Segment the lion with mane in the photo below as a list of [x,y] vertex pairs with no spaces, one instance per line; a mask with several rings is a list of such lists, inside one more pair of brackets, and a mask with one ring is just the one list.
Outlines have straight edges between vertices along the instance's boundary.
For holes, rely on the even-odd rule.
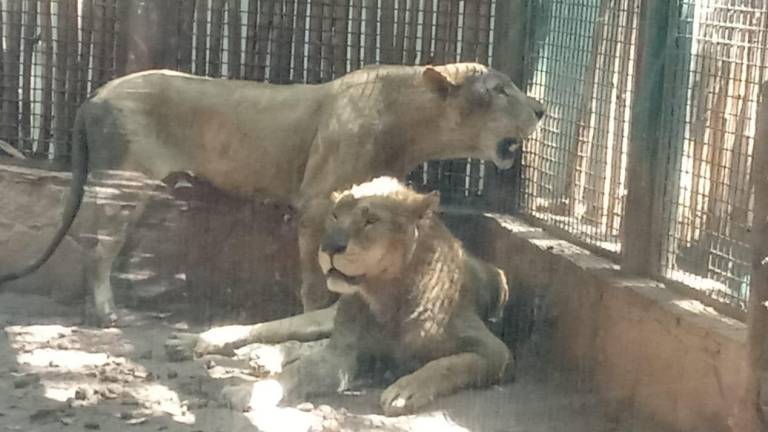
[[[240,387],[240,398],[253,405],[271,391],[279,391],[280,395],[266,399],[298,402],[310,396],[342,390],[364,369],[369,369],[371,359],[382,360],[393,366],[397,380],[386,388],[381,397],[381,406],[386,415],[400,415],[414,412],[437,397],[453,393],[465,388],[490,385],[501,381],[513,369],[513,356],[507,346],[489,329],[489,325],[500,318],[509,294],[505,275],[501,270],[470,255],[436,215],[439,199],[437,193],[419,194],[392,177],[380,177],[332,195],[333,206],[327,218],[318,254],[318,259],[329,289],[341,295],[329,342],[326,346],[288,365],[275,378]],[[228,394],[238,394],[229,388]]]

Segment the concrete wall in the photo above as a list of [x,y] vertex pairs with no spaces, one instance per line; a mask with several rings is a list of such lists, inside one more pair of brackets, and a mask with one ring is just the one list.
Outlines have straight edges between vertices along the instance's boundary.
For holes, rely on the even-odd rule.
[[505,269],[519,297],[533,299],[539,306],[534,324],[534,333],[556,367],[574,372],[583,386],[591,386],[619,418],[642,413],[678,431],[714,432],[729,431],[729,422],[746,383],[746,329],[743,323],[727,318],[698,302],[677,294],[656,281],[623,276],[615,264],[535,228],[514,217],[449,214],[445,216],[470,248]]

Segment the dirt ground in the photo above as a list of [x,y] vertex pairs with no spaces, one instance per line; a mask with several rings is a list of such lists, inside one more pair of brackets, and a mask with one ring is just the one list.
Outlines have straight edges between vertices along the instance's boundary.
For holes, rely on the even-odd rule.
[[624,413],[612,414],[602,406],[590,392],[577,390],[573,379],[553,373],[530,356],[523,354],[516,383],[479,391],[468,391],[440,400],[420,415],[397,418],[383,418],[377,405],[379,389],[318,400],[296,407],[278,408],[264,412],[239,413],[221,404],[219,394],[223,385],[237,380],[244,370],[232,359],[216,357],[176,363],[167,361],[164,349],[165,339],[175,331],[195,331],[202,330],[161,311],[134,313],[122,329],[97,329],[81,327],[78,308],[63,306],[43,297],[4,293],[0,297],[0,322],[5,330],[0,336],[0,431],[42,432],[47,431],[183,431],[218,432],[259,431],[470,431],[474,432],[533,431],[604,432],[610,431],[657,432],[659,428],[641,424],[634,416]]

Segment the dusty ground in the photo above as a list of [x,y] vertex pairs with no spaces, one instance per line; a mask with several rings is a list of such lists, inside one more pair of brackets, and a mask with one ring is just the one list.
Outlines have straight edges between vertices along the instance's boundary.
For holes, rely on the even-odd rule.
[[643,426],[631,415],[610,415],[589,392],[575,390],[572,379],[555,375],[524,356],[516,384],[479,391],[468,391],[442,400],[422,415],[390,419],[378,416],[378,390],[314,401],[311,405],[245,414],[232,411],[219,403],[219,393],[223,384],[238,379],[226,376],[237,375],[236,363],[226,358],[208,358],[178,363],[167,362],[163,346],[166,339],[175,330],[199,330],[162,313],[136,313],[125,328],[101,330],[79,327],[79,310],[63,306],[41,297],[3,293],[0,297],[0,322],[5,330],[0,336],[0,431],[40,432],[45,431],[173,431],[228,432],[265,430],[274,431],[471,431],[475,432],[528,431],[546,432],[659,431],[657,427]]

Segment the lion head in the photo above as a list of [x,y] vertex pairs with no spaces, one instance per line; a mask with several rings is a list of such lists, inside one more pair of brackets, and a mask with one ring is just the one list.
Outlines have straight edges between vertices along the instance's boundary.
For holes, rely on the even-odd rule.
[[333,207],[327,219],[318,254],[320,265],[326,277],[329,290],[343,294],[358,292],[362,285],[371,285],[378,281],[392,280],[400,275],[412,256],[419,234],[419,226],[439,205],[438,193],[422,194],[416,193],[392,177],[379,177],[369,182],[355,186],[345,191],[332,193]]
[[457,139],[475,143],[476,147],[474,157],[492,161],[501,169],[512,167],[515,152],[523,145],[523,140],[532,134],[545,113],[544,106],[537,100],[528,96],[519,89],[506,74],[477,64],[461,63],[450,65],[424,68],[422,75],[425,83],[431,90],[441,96],[447,106],[451,106],[453,115],[445,119],[442,140]]

